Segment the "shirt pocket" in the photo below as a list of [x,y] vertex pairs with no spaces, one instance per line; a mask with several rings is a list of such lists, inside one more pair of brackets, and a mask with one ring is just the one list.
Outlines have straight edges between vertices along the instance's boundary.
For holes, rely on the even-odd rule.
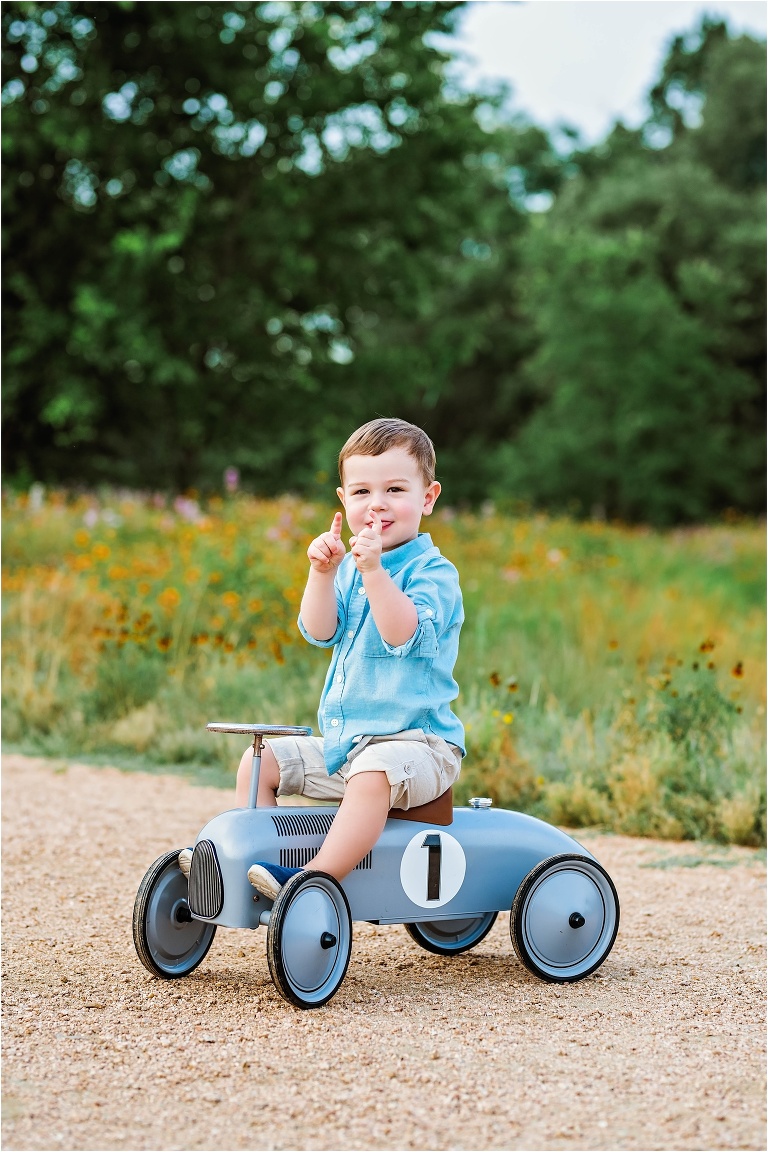
[[417,634],[413,641],[409,640],[393,652],[385,646],[378,631],[374,629],[365,632],[360,641],[362,657],[370,658],[396,658],[399,654],[414,658],[434,659],[438,654],[438,647],[437,638],[433,622],[424,618],[420,623]]

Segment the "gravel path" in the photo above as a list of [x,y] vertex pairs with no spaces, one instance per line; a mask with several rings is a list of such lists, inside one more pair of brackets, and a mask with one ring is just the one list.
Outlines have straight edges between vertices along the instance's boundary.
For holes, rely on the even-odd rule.
[[477,950],[451,960],[421,952],[401,928],[356,924],[351,965],[338,995],[323,1009],[302,1013],[281,1000],[268,975],[263,932],[220,931],[204,964],[186,979],[167,982],[152,978],[137,961],[131,939],[131,913],[137,886],[150,863],[163,852],[191,842],[207,818],[229,805],[229,794],[170,778],[47,762],[14,755],[5,757],[3,781],[4,1149],[764,1149],[764,865],[756,852],[590,835],[580,837],[612,874],[622,901],[622,925],[615,948],[599,973],[576,985],[556,987],[539,983],[517,963],[504,915]]

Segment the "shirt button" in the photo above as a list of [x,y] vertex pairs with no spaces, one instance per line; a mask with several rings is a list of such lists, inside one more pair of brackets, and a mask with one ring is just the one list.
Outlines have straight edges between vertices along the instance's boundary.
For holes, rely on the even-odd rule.
[[425,611],[425,616],[429,618],[433,617],[433,612],[430,608]]
[[335,678],[335,680],[337,684],[341,684],[343,681],[343,675],[341,674],[337,674]]
[[361,596],[365,597],[366,595],[366,590],[363,586],[358,589],[358,595]]
[[355,634],[354,630],[349,630],[347,633],[347,637],[351,639],[352,638],[353,638]]
[[331,726],[334,727],[338,727],[339,725],[339,719],[335,718],[331,720]]

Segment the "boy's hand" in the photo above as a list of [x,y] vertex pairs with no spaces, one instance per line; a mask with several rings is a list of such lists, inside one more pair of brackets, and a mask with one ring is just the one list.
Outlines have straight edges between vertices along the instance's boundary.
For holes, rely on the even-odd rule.
[[350,547],[358,571],[362,573],[373,571],[380,566],[382,550],[382,526],[381,521],[377,513],[372,508],[369,513],[366,525],[357,536],[350,538]]
[[342,518],[342,512],[336,512],[329,531],[321,535],[312,541],[308,548],[307,553],[311,566],[314,570],[325,574],[334,572],[344,558],[346,550],[341,538]]

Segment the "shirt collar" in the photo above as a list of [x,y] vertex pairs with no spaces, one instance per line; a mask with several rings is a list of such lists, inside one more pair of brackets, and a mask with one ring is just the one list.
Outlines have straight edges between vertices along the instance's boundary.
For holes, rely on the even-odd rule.
[[433,546],[429,533],[419,533],[416,538],[382,554],[381,562],[384,569],[391,573],[399,571],[403,566]]

